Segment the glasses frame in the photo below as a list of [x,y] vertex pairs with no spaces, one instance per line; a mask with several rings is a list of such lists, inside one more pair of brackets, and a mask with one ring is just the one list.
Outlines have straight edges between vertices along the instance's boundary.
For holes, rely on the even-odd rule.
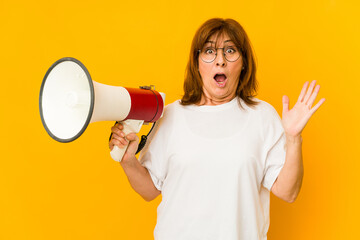
[[[224,47],[222,48],[214,48],[215,50],[215,55],[214,59],[213,59],[210,61],[205,61],[201,56],[201,51],[202,50],[198,49],[199,56],[203,62],[208,63],[212,63],[217,57],[218,53],[218,49],[222,49],[222,53],[223,55],[226,60],[226,61],[231,62],[236,62],[241,56],[241,51],[239,51],[239,57],[235,60],[231,61],[227,59],[224,49],[226,48]],[[228,45],[227,47],[229,47]]]

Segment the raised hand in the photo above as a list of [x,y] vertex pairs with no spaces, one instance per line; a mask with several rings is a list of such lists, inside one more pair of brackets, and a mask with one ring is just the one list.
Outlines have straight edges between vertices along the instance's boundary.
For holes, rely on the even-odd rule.
[[310,118],[325,101],[325,98],[322,98],[313,108],[312,106],[318,94],[321,85],[316,85],[316,80],[313,80],[308,88],[309,81],[304,84],[298,99],[296,103],[293,108],[289,111],[289,100],[288,96],[284,95],[283,98],[282,124],[284,128],[285,132],[287,136],[295,137],[300,136],[303,130]]

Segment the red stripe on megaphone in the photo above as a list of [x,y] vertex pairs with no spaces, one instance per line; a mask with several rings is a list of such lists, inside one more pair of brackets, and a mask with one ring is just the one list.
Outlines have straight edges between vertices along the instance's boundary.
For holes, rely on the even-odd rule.
[[126,119],[143,120],[146,122],[153,122],[157,121],[160,117],[163,111],[164,104],[161,95],[157,91],[153,90],[142,89],[134,88],[125,88],[129,93],[131,100],[131,106],[130,111]]

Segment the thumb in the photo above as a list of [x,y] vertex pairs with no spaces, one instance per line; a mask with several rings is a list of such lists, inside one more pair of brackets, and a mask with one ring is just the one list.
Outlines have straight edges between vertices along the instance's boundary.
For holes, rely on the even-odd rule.
[[126,138],[129,142],[129,143],[126,153],[127,154],[131,155],[135,155],[138,148],[139,140],[138,136],[134,133],[129,133],[126,137]]
[[289,111],[289,97],[285,95],[282,97],[283,107],[283,114]]

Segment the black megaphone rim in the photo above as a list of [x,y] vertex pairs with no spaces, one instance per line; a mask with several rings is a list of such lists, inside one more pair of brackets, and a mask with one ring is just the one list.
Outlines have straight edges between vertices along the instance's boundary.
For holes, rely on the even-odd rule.
[[[58,60],[49,68],[44,77],[41,85],[39,99],[39,107],[41,119],[43,125],[48,134],[55,140],[59,142],[65,143],[74,141],[75,140],[81,136],[84,132],[89,124],[93,113],[95,100],[94,88],[92,80],[90,75],[86,67],[78,60],[74,58],[70,57],[65,57]],[[91,98],[90,106],[87,118],[85,123],[81,130],[74,136],[66,139],[57,137],[51,132],[46,123],[44,119],[43,111],[42,106],[42,100],[44,87],[48,76],[53,69],[59,64],[66,61],[71,61],[76,63],[77,64],[82,68],[86,75],[88,80],[90,90]]]

